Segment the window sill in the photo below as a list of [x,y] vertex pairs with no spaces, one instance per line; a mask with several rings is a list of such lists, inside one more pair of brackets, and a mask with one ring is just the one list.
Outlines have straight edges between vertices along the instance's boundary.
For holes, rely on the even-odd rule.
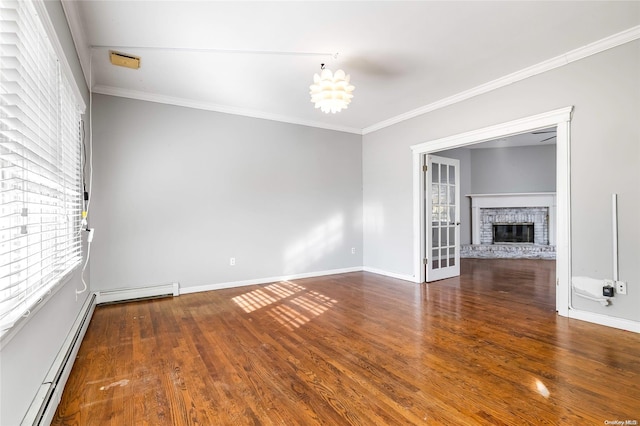
[[[58,291],[69,283],[74,275],[81,269],[82,261],[75,266],[54,286],[39,300],[29,307],[29,313],[27,316],[23,316],[19,319],[9,328],[0,331],[0,350],[5,347],[12,338],[19,333],[19,332],[29,321]],[[91,293],[88,290],[87,295]]]

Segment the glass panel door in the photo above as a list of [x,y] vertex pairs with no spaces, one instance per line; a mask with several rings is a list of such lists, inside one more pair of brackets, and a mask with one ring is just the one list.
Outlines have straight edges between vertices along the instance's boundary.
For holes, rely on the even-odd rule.
[[426,167],[425,174],[426,204],[425,208],[426,250],[426,281],[428,282],[460,275],[459,256],[460,249],[459,239],[460,198],[459,187],[459,160],[429,155],[425,155],[425,162]]

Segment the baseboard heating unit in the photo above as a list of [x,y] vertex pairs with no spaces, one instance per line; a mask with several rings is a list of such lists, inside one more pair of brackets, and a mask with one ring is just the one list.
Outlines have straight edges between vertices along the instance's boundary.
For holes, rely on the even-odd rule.
[[160,285],[145,287],[130,288],[101,291],[97,292],[96,304],[114,303],[127,301],[131,301],[139,299],[146,299],[167,296],[179,296],[179,283],[169,283]]
[[88,297],[52,365],[37,393],[20,425],[49,425],[52,421],[61,398],[63,390],[71,371],[72,367],[96,306],[96,295],[92,294]]

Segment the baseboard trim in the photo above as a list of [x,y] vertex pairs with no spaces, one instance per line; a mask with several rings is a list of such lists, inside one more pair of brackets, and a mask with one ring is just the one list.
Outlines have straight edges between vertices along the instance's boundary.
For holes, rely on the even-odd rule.
[[363,271],[372,273],[385,276],[415,283],[416,281],[414,276],[410,275],[396,273],[370,267],[363,267]]
[[96,303],[98,304],[118,302],[146,298],[163,296],[167,295],[176,296],[180,295],[180,290],[179,283],[170,283],[160,285],[144,287],[130,288],[124,288],[111,290],[99,291],[96,293],[97,297]]
[[43,382],[37,392],[20,425],[49,425],[52,421],[60,401],[65,386],[72,369],[74,362],[93,314],[96,304],[96,297],[93,293],[87,299],[72,326],[61,348]]
[[288,280],[309,278],[355,272],[360,272],[364,269],[360,266],[354,267],[337,269],[311,272],[307,273],[271,277],[246,280],[204,285],[198,286],[182,287],[180,290],[182,294],[193,293],[231,288],[264,284]]
[[636,333],[640,333],[640,322],[590,312],[574,309],[569,309],[569,318],[571,318],[589,322],[601,325],[620,329]]

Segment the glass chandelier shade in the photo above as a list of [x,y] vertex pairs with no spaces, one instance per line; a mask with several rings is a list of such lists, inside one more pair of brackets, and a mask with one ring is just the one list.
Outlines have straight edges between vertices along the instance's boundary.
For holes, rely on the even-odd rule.
[[335,113],[347,108],[353,97],[352,91],[356,88],[350,82],[350,75],[346,75],[343,70],[338,70],[334,73],[330,70],[323,67],[320,75],[314,73],[314,81],[310,88],[311,102],[315,103],[315,108],[320,108],[323,113]]

